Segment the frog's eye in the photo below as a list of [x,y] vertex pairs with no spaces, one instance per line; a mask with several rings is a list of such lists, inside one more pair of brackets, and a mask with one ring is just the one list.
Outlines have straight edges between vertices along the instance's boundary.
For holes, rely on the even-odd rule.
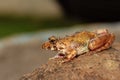
[[52,44],[56,43],[56,40],[50,40],[50,43],[54,43]]
[[48,38],[50,43],[55,44],[57,42],[57,38],[54,36],[50,36],[52,37]]
[[52,40],[56,40],[56,37],[54,36],[52,36],[47,39],[51,41]]

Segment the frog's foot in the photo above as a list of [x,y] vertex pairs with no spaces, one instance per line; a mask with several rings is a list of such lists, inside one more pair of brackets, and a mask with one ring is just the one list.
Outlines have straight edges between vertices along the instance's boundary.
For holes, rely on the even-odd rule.
[[100,30],[96,30],[95,33],[99,34],[102,35],[100,34],[104,34],[108,33],[108,29],[98,29]]
[[63,58],[57,61],[57,62],[61,64],[66,63],[71,61],[72,59]]
[[54,59],[60,58],[64,58],[65,55],[60,53],[51,58],[49,58],[49,60]]
[[100,34],[95,38],[90,41],[89,45],[89,49],[92,51],[98,51],[96,52],[101,51],[105,49],[109,49],[107,48],[111,47],[112,44],[115,38],[115,35],[113,34],[107,33],[104,33]]

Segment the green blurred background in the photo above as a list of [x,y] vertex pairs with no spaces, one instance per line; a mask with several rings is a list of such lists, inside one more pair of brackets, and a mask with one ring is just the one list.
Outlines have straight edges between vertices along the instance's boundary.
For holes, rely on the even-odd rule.
[[76,21],[65,20],[64,16],[63,18],[63,13],[60,6],[58,4],[55,0],[37,0],[33,1],[35,0],[26,1],[16,0],[6,1],[6,0],[4,1],[0,0],[0,38],[2,38],[12,35],[22,33],[38,31],[48,29],[52,29],[57,28],[57,29],[69,26],[70,27],[72,25],[76,24]]
[[60,20],[56,19],[58,20],[46,20],[40,21],[42,20],[37,20],[37,21],[32,19],[28,20],[22,19],[24,20],[20,19],[21,20],[17,19],[10,19],[12,20],[8,19],[10,20],[5,21],[7,20],[1,20],[0,23],[0,38],[2,38],[15,34],[23,33],[32,32],[43,30],[49,29],[49,30],[53,29],[57,29],[61,28],[70,27],[73,25],[79,23],[77,22],[72,21],[74,22],[71,21],[69,21],[62,19],[64,20],[60,19],[62,20],[58,19]]

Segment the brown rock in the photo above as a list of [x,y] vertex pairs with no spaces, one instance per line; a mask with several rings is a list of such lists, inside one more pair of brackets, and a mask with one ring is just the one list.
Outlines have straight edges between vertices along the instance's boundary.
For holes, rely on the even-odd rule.
[[116,80],[120,79],[120,51],[117,50],[113,48],[109,48],[111,49],[106,50],[90,55],[81,55],[69,62],[61,64],[59,63],[60,59],[49,60],[48,63],[45,64],[36,69],[32,72],[24,75],[24,76],[19,79],[22,80]]

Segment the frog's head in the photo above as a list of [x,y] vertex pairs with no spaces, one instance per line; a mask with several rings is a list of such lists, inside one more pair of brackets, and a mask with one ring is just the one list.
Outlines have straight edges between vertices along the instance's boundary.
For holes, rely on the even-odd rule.
[[48,38],[49,42],[52,44],[56,44],[58,40],[55,36],[52,36]]
[[57,50],[56,44],[58,40],[55,36],[52,36],[47,39],[50,41],[48,41],[44,43],[43,42],[42,48],[48,50],[55,50],[53,51]]

